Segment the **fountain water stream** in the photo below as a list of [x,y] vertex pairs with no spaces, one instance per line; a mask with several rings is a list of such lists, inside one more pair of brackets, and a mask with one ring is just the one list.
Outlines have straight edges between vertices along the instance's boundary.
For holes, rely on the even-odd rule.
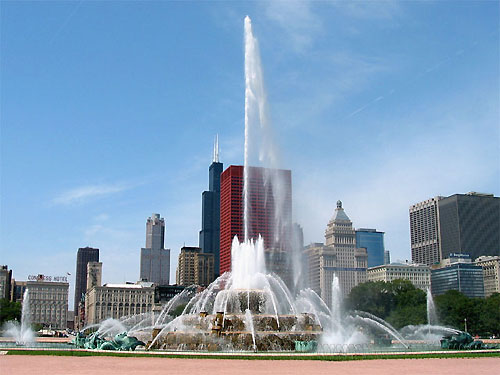
[[427,290],[427,321],[428,325],[437,325],[438,321],[433,298],[430,287]]
[[23,296],[21,319],[20,325],[18,322],[7,322],[6,327],[6,331],[5,336],[9,337],[13,337],[17,345],[29,345],[35,342],[35,338],[34,333],[31,328],[29,293],[28,289],[26,289]]
[[246,309],[245,314],[245,319],[244,323],[245,325],[245,329],[250,332],[251,332],[253,344],[253,350],[256,351],[257,349],[256,343],[255,332],[252,313],[250,309]]
[[331,310],[332,322],[335,327],[339,328],[341,324],[342,297],[340,287],[338,276],[334,275],[332,283],[332,303]]

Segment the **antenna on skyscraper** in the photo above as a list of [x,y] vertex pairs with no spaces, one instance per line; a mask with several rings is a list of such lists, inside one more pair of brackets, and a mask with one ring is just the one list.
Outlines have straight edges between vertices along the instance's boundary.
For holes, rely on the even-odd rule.
[[217,134],[215,139],[214,146],[213,157],[213,161],[214,163],[218,163],[219,161],[219,147],[218,138],[218,134]]

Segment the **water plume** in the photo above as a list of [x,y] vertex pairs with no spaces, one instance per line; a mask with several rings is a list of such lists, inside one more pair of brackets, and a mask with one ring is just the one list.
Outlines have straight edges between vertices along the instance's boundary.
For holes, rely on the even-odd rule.
[[13,337],[17,345],[29,345],[35,342],[35,335],[31,327],[31,319],[30,304],[29,300],[30,298],[28,289],[26,289],[23,295],[22,307],[21,316],[21,322],[14,321],[10,321],[6,323],[4,328],[5,330],[4,337]]

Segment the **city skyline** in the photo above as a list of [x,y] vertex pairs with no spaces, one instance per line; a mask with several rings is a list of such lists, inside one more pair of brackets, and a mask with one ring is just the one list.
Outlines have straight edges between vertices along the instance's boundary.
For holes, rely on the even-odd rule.
[[355,226],[385,231],[385,247],[394,259],[411,259],[408,206],[434,196],[479,191],[500,196],[498,162],[499,36],[498,3],[481,2],[425,3],[418,2],[344,3],[292,2],[220,3],[210,6],[204,3],[1,3],[2,52],[1,139],[2,158],[0,246],[3,264],[8,264],[16,280],[26,280],[28,274],[73,272],[78,248],[88,246],[100,248],[104,282],[135,281],[144,234],[144,219],[153,212],[160,212],[167,222],[165,247],[172,249],[170,278],[172,283],[181,246],[196,246],[201,225],[201,192],[207,190],[206,170],[210,163],[213,136],[220,134],[220,161],[227,165],[243,164],[243,16],[251,14],[260,47],[274,129],[281,147],[282,168],[293,170],[293,220],[304,228],[305,244],[319,241],[338,200],[343,201]]

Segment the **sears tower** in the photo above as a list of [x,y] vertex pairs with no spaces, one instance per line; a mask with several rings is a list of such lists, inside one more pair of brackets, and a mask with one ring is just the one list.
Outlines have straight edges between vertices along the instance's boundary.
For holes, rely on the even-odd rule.
[[216,137],[214,145],[213,158],[212,163],[209,168],[209,190],[202,193],[202,221],[201,230],[199,234],[199,246],[204,253],[210,253],[214,254],[214,273],[217,278],[220,273],[220,185],[220,179],[223,168],[223,164],[219,162],[219,156],[218,137]]

